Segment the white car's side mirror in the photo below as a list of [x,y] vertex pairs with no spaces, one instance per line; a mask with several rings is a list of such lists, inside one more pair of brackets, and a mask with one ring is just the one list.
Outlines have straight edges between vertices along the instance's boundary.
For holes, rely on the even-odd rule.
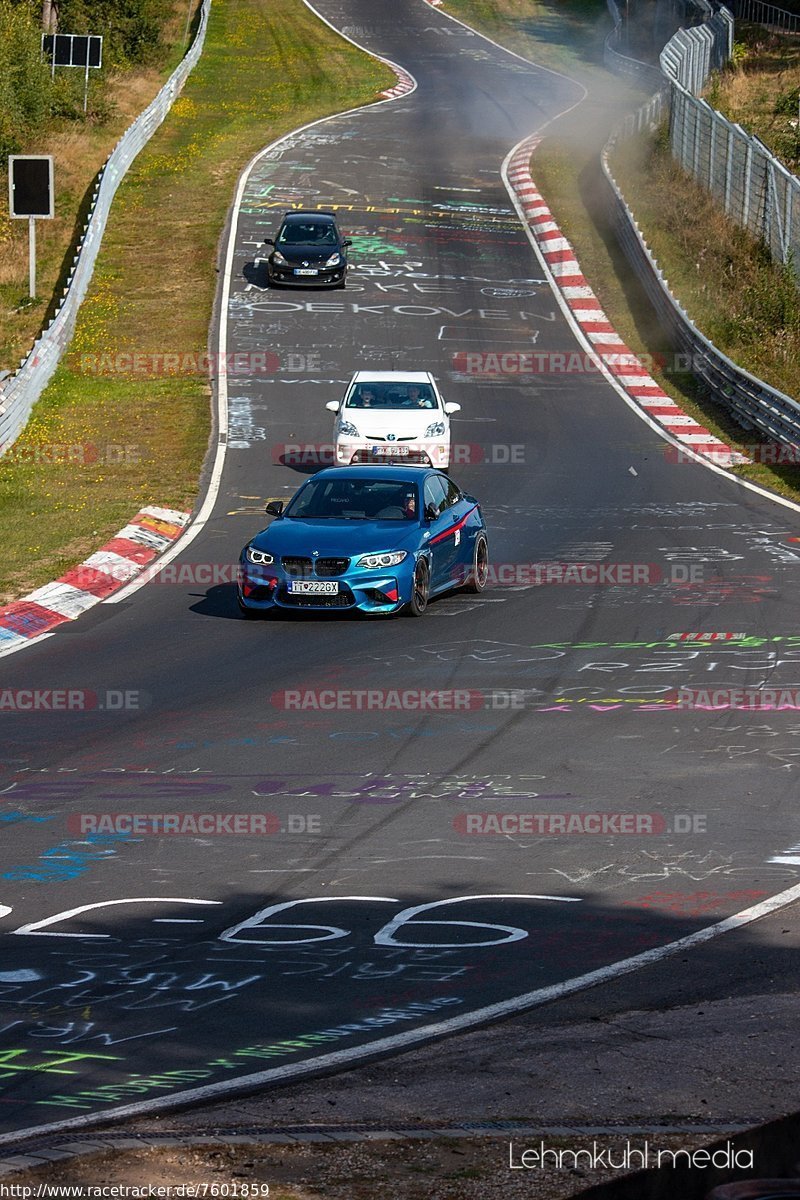
[[461,410],[461,405],[457,403],[453,402],[449,402],[444,405],[445,414],[450,415]]
[[331,412],[338,413],[340,405],[338,401],[330,401],[326,403],[326,409]]

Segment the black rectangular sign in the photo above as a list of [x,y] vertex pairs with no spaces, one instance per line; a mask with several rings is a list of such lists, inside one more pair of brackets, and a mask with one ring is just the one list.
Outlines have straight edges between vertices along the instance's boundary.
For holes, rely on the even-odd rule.
[[20,156],[10,155],[8,160],[9,166],[9,211],[11,217],[19,218],[24,217],[54,218],[53,172],[53,157],[48,155],[32,156]]
[[53,35],[42,35],[42,52],[47,60],[57,66],[75,66],[97,68],[102,67],[102,36],[96,35],[57,34]]

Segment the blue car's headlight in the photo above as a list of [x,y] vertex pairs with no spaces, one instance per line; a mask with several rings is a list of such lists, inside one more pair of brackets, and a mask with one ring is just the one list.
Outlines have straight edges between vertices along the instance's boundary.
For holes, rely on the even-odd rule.
[[251,563],[259,565],[268,565],[274,563],[274,557],[268,553],[257,549],[252,546],[248,546],[246,553],[247,560]]
[[356,427],[349,421],[345,420],[341,420],[339,426],[339,434],[350,437],[358,437],[359,433]]
[[438,437],[444,435],[445,431],[445,426],[443,422],[437,421],[428,426],[425,432],[425,437]]
[[357,560],[355,566],[371,569],[377,569],[393,567],[403,561],[407,556],[407,551],[395,551],[374,554],[370,554],[363,556]]
[[339,265],[341,261],[341,256],[339,252],[334,252],[325,263],[325,267],[333,267]]

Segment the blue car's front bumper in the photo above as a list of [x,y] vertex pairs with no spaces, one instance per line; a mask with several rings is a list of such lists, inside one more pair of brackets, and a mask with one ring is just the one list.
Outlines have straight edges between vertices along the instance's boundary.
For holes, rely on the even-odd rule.
[[[358,610],[363,613],[379,615],[398,611],[411,600],[415,559],[410,554],[404,561],[388,570],[376,571],[361,568],[351,569],[334,578],[317,579],[313,576],[302,579],[288,574],[278,565],[256,566],[241,558],[239,565],[238,597],[241,608],[254,612],[280,609],[300,611]],[[336,585],[336,590],[325,594],[290,591],[292,583]]]

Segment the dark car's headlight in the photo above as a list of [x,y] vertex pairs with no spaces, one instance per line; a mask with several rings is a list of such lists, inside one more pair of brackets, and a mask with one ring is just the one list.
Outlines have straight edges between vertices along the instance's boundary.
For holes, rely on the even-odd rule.
[[273,253],[272,258],[274,265],[276,265],[284,267],[289,266],[288,260],[282,255],[280,251],[276,250]]
[[334,267],[340,265],[341,261],[341,254],[338,252],[334,252],[325,263],[325,267]]
[[358,559],[355,566],[372,569],[388,568],[396,565],[403,561],[407,556],[407,551],[392,551],[365,555]]
[[274,557],[268,553],[260,550],[252,546],[248,546],[246,552],[246,557],[249,562],[258,565],[268,565],[274,563]]

